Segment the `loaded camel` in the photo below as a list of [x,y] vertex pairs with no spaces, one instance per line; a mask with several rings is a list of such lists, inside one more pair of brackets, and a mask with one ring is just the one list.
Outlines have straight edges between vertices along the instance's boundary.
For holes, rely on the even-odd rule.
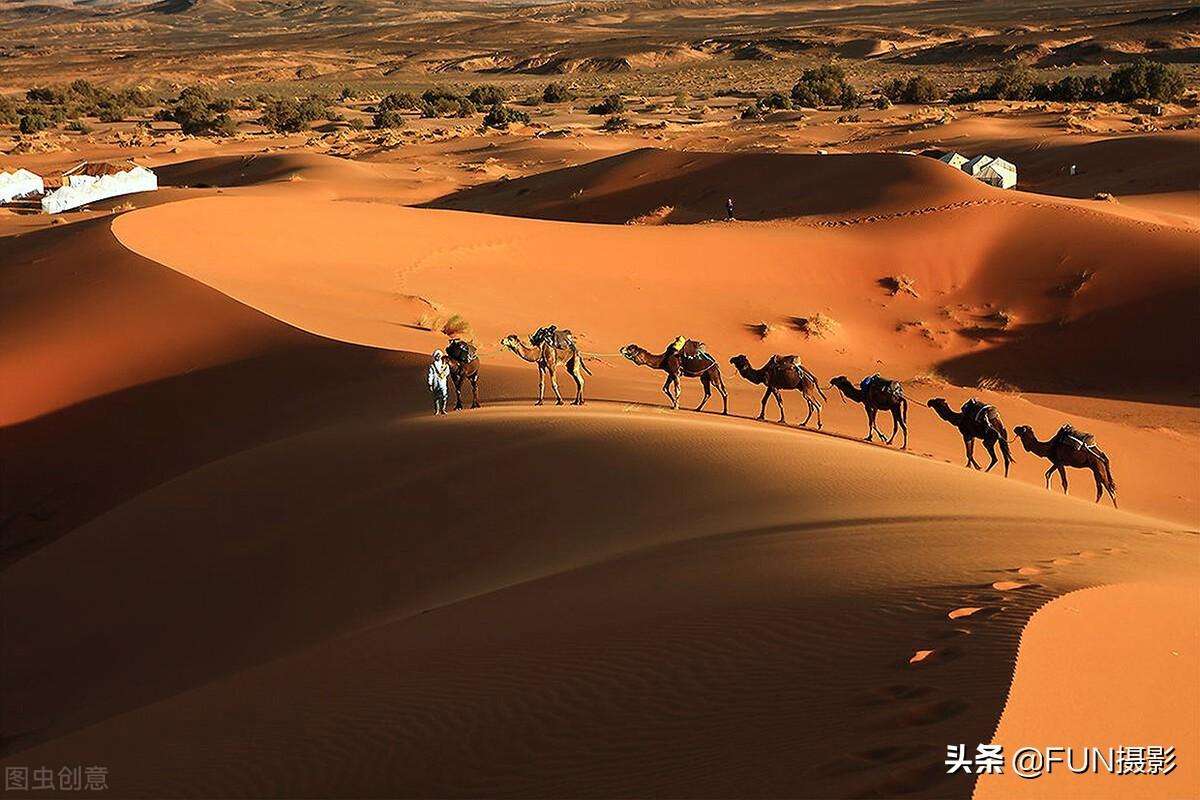
[[963,438],[966,450],[967,465],[976,469],[982,469],[973,456],[975,439],[981,439],[992,461],[984,471],[989,472],[996,464],[998,460],[995,449],[998,442],[1004,461],[1004,475],[1008,476],[1010,465],[1013,461],[1010,450],[1007,431],[998,411],[993,405],[983,403],[973,398],[964,403],[960,411],[955,412],[944,398],[933,398],[926,403],[938,416],[957,427]]
[[1013,430],[1020,439],[1026,451],[1050,461],[1052,466],[1045,472],[1046,488],[1050,490],[1052,475],[1057,470],[1062,481],[1064,495],[1069,490],[1065,467],[1084,468],[1092,471],[1096,484],[1096,503],[1100,502],[1105,490],[1117,508],[1116,486],[1108,457],[1096,444],[1093,435],[1075,429],[1069,425],[1064,425],[1052,439],[1045,442],[1039,441],[1031,427],[1021,424]]
[[628,344],[620,349],[621,355],[635,364],[666,372],[667,377],[662,389],[670,401],[673,409],[678,409],[681,390],[680,377],[699,378],[704,390],[704,397],[695,410],[702,410],[710,398],[714,387],[723,399],[723,414],[728,414],[728,396],[717,361],[703,351],[703,344],[694,340],[689,340],[681,344],[678,340],[661,353],[655,354],[635,344]]
[[[890,445],[894,439],[898,430],[902,430],[904,435],[902,449],[907,449],[908,434],[906,421],[908,404],[903,392],[903,387],[899,382],[883,378],[876,374],[864,379],[860,385],[856,386],[845,376],[837,376],[831,380],[830,386],[840,389],[843,400],[847,398],[864,406],[868,418],[869,428],[865,441],[872,441],[873,435],[878,433],[881,440]],[[875,421],[878,411],[888,411],[892,414],[894,426],[890,437],[885,437],[877,427]]]
[[477,350],[474,345],[459,339],[451,339],[446,349],[445,354],[456,396],[455,410],[461,410],[463,406],[462,397],[462,387],[464,379],[470,383],[472,391],[472,399],[471,408],[480,408],[478,381],[479,373],[479,362]]
[[769,398],[773,396],[778,405],[780,415],[779,423],[787,424],[780,390],[800,390],[807,404],[808,414],[800,424],[803,428],[815,412],[817,419],[817,430],[822,429],[821,412],[821,400],[827,400],[815,376],[801,364],[795,355],[778,356],[773,354],[760,370],[753,367],[747,356],[739,354],[729,360],[742,377],[751,383],[765,386],[766,390],[762,398],[758,420],[764,420],[766,406]]
[[570,345],[563,345],[564,340],[553,337],[533,337],[538,339],[538,344],[526,343],[516,334],[511,334],[502,339],[500,344],[524,360],[537,365],[539,373],[539,390],[536,405],[542,405],[544,400],[545,380],[548,375],[559,406],[564,403],[558,387],[556,369],[563,365],[576,384],[576,394],[572,404],[583,405],[584,374],[591,374],[578,350],[569,338],[569,332],[565,332]]

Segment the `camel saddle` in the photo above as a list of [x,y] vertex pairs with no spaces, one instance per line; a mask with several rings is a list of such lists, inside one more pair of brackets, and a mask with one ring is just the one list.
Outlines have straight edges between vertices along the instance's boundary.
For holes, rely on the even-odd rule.
[[966,418],[976,423],[983,423],[985,416],[990,410],[994,409],[993,405],[984,403],[976,398],[972,397],[966,401],[963,406],[961,412]]
[[446,353],[451,359],[462,364],[466,364],[473,361],[477,358],[477,348],[472,344],[460,339],[451,339],[446,348]]
[[1076,450],[1085,449],[1083,448],[1091,449],[1095,447],[1095,439],[1094,435],[1080,430],[1069,424],[1064,424],[1055,435],[1054,440],[1055,444],[1064,444]]
[[545,343],[556,349],[568,350],[577,348],[572,332],[567,329],[559,329],[553,325],[541,327],[531,335],[530,341],[533,346],[540,346]]
[[900,382],[885,378],[876,373],[863,379],[860,385],[861,391],[865,393],[875,391],[881,392],[885,394],[890,394],[893,398],[898,399],[903,396],[903,388]]
[[680,359],[681,366],[686,365],[686,369],[690,371],[706,371],[716,364],[715,359],[706,351],[704,342],[680,336],[669,344],[666,349],[669,354],[668,358],[675,357]]

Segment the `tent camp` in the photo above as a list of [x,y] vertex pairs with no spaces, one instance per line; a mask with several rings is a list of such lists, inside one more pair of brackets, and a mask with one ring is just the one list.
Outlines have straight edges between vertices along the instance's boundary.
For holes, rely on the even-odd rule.
[[42,209],[48,213],[58,213],[111,197],[157,189],[157,178],[153,172],[130,162],[115,163],[111,162],[84,162],[62,174],[62,187],[46,194],[41,201]]
[[44,191],[44,183],[41,177],[24,169],[16,169],[11,171],[0,170],[0,203],[7,203],[15,199],[31,195],[40,194]]
[[973,177],[979,177],[982,170],[995,158],[987,154],[973,157],[965,162],[961,167],[962,170]]
[[949,152],[939,157],[939,160],[957,169],[961,169],[968,160],[966,157],[956,152]]
[[1007,189],[1015,187],[1017,183],[1017,171],[1015,165],[1002,158],[993,158],[974,176],[982,181],[998,188]]

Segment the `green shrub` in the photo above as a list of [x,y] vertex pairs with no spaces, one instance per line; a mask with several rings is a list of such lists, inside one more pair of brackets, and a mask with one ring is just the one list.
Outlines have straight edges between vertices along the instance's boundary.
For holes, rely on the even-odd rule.
[[384,129],[397,129],[405,127],[407,123],[406,119],[399,111],[391,110],[384,110],[376,113],[373,119],[373,124],[375,128]]
[[530,120],[529,115],[522,111],[510,108],[497,101],[483,118],[483,126],[498,129],[507,129],[512,122],[528,124]]
[[413,110],[419,110],[421,99],[411,93],[393,93],[389,94],[382,99],[378,105],[378,111]]
[[608,114],[610,115],[619,113],[625,109],[625,102],[622,96],[618,94],[614,94],[606,97],[598,103],[591,106],[588,110],[588,114],[601,115]]
[[542,99],[547,103],[553,104],[558,103],[567,102],[575,99],[575,94],[570,88],[561,84],[552,82],[545,87],[542,94]]
[[27,90],[26,95],[26,99],[32,102],[52,104],[60,104],[65,102],[65,95],[59,90],[52,87],[34,87]]
[[232,105],[228,100],[213,100],[210,92],[205,87],[188,87],[181,91],[178,97],[166,107],[154,114],[156,119],[174,122],[180,125],[182,132],[187,135],[205,135],[226,136],[236,132],[236,125],[226,112]]
[[476,107],[491,107],[498,103],[503,103],[509,99],[509,92],[504,88],[499,86],[489,85],[481,85],[472,89],[467,97]]
[[22,134],[33,134],[52,127],[52,122],[44,115],[35,113],[21,116],[19,123],[19,129]]
[[792,88],[791,95],[795,105],[807,107],[815,107],[823,105],[841,105],[845,107],[856,107],[861,99],[858,92],[847,80],[844,69],[840,65],[831,63],[814,68],[805,69],[799,80]]
[[1165,102],[1177,100],[1183,93],[1185,86],[1183,75],[1177,68],[1163,63],[1152,62],[1143,58],[1116,69],[1108,79],[1108,93],[1111,98],[1123,102],[1130,102],[1141,99],[1150,99]]
[[628,119],[623,116],[618,115],[614,115],[605,120],[601,127],[602,130],[609,132],[616,132],[628,130],[630,126]]
[[303,99],[286,98],[273,100],[264,104],[260,123],[276,132],[296,132],[307,129],[309,123],[328,116],[328,106],[325,100],[317,96],[311,96]]
[[923,75],[910,77],[907,81],[900,78],[894,78],[881,88],[881,92],[889,101],[918,104],[934,102],[943,98],[943,91],[927,77]]

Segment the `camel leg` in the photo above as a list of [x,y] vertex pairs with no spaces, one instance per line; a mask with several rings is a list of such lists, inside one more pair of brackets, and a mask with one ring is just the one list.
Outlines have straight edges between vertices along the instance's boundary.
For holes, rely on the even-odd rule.
[[564,402],[559,389],[556,372],[553,368],[550,372],[550,380],[552,389],[556,398],[556,405],[563,405]]
[[700,376],[700,380],[704,393],[702,400],[695,409],[697,411],[702,411],[711,396],[711,383],[706,373]]
[[816,409],[817,425],[817,430],[819,431],[823,428],[822,417],[822,408],[821,404],[814,401]]
[[469,378],[472,389],[472,401],[471,408],[477,408],[481,407],[479,396],[478,381],[478,373],[475,373]]
[[781,393],[777,387],[772,390],[775,399],[778,406],[780,415],[779,420],[780,423],[786,425],[785,411]]
[[1060,464],[1057,467],[1063,486],[1064,495],[1069,493],[1068,486],[1068,480],[1066,471],[1064,465]]
[[807,415],[800,425],[802,427],[806,427],[809,421],[813,415],[815,406],[812,400],[805,395],[805,399],[807,406]]
[[545,367],[539,364],[538,370],[539,372],[539,383],[538,398],[535,404],[537,406],[542,405],[544,401],[545,381]]
[[1104,487],[1101,470],[1094,464],[1091,467],[1096,485],[1096,503],[1100,503],[1104,492]]
[[974,438],[966,434],[963,434],[963,438],[966,450],[967,460],[966,466],[971,467],[977,470],[981,468],[975,460],[973,455],[974,445]]
[[722,378],[719,373],[713,381],[722,398],[723,406],[722,415],[728,415],[728,393]]
[[988,453],[991,460],[985,472],[989,472],[995,466],[998,461],[998,458],[995,451],[995,439],[984,439],[984,445]]
[[1005,477],[1008,477],[1010,464],[1013,462],[1008,444],[1003,438],[999,438],[998,441],[1001,452],[1004,458],[1004,471]]
[[1047,490],[1051,490],[1051,477],[1057,469],[1056,465],[1052,464],[1049,469],[1045,473],[1045,481]]
[[455,405],[453,410],[457,411],[462,409],[462,384],[463,378],[461,373],[456,375],[452,372],[451,375],[451,381],[455,389]]
[[584,377],[578,361],[574,361],[572,367],[569,372],[575,383],[576,387],[576,395],[573,401],[573,405],[584,405],[583,395],[584,385]]
[[661,389],[670,402],[673,409],[675,406],[675,400],[670,390],[671,382],[671,377],[669,373]]
[[765,410],[768,400],[772,394],[772,389],[768,386],[762,398],[760,408],[760,413],[756,419],[759,421],[765,421]]
[[[877,430],[875,422],[876,410],[873,408],[868,407],[867,410],[868,421],[869,425],[868,434],[864,439],[869,442],[873,440],[873,437]],[[883,436],[880,432],[880,438],[883,439]]]

